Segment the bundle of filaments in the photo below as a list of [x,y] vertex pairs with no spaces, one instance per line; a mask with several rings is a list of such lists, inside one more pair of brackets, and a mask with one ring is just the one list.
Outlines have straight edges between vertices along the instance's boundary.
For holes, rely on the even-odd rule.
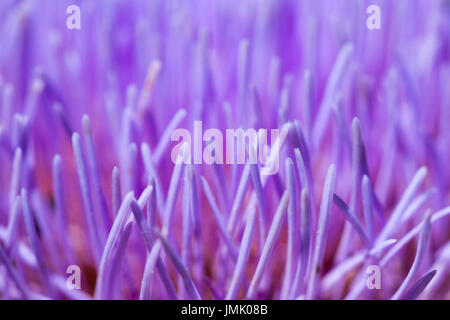
[[[66,28],[68,1],[23,1],[0,2],[0,163],[0,295],[2,299],[376,299],[449,299],[450,244],[449,239],[450,157],[450,95],[445,85],[450,78],[450,9],[447,1],[380,1],[381,29],[367,29],[366,1],[221,1],[124,1],[79,1],[81,29]],[[225,133],[227,129],[280,130],[266,156],[277,161],[277,170],[266,176],[262,163],[196,163],[192,161],[172,162],[172,132],[181,127],[193,133],[195,121],[202,121],[203,128]],[[189,146],[182,145],[175,155],[185,157]]]

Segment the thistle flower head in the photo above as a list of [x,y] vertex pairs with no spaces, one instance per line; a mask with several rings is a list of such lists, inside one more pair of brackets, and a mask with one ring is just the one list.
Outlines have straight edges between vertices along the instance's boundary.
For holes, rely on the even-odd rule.
[[393,1],[356,2],[344,1],[221,1],[95,1],[9,0],[0,2],[0,284],[0,299],[449,299],[450,241],[450,188],[449,145],[450,95],[446,87],[450,76],[450,33],[448,0],[423,0],[405,3]]

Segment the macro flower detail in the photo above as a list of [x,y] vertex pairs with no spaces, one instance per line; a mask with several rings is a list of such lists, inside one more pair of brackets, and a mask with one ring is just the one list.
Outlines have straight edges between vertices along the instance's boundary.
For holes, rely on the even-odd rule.
[[[450,5],[445,0],[391,1],[302,0],[236,1],[118,0],[108,1],[5,0],[0,3],[0,299],[227,299],[450,299],[450,134],[447,127],[450,116],[450,95],[446,87],[450,77]],[[382,18],[369,31],[366,22],[368,12]]]

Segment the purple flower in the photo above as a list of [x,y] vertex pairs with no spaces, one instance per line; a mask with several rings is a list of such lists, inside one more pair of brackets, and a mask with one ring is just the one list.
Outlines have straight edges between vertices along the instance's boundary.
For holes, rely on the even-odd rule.
[[[445,0],[421,0],[407,3],[384,0],[362,1],[309,0],[231,1],[123,0],[105,1],[6,0],[0,2],[0,258],[0,299],[449,299],[450,245],[450,135],[447,125],[450,118],[450,95],[446,85],[450,78],[450,5]],[[242,148],[220,150],[240,128],[244,134]],[[179,128],[189,133],[189,140],[180,141],[173,134]],[[217,161],[222,152],[235,154],[226,161]],[[246,161],[257,153],[259,162]],[[244,152],[245,163],[238,162]]]

